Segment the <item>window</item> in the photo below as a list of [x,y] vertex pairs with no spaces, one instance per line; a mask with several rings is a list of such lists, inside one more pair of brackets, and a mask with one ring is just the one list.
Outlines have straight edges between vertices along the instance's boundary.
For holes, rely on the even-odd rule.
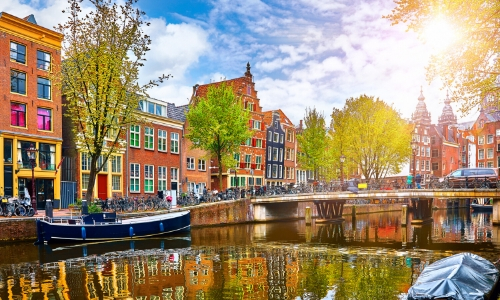
[[50,70],[51,56],[51,54],[49,53],[38,50],[37,51],[37,68],[43,70],[47,71]]
[[487,162],[487,167],[489,168],[493,168],[494,167],[494,163],[492,161],[488,161],[490,162]]
[[158,129],[158,151],[166,152],[167,136],[167,131]]
[[154,103],[150,101],[144,100],[140,100],[139,103],[139,108],[141,111],[157,115],[166,117],[167,115],[167,110],[165,105]]
[[171,181],[178,181],[178,168],[171,168]]
[[154,128],[147,127],[146,126],[144,130],[145,132],[145,136],[144,147],[145,149],[154,150]]
[[496,129],[496,136],[500,136],[500,129]]
[[108,171],[108,162],[107,160],[104,164],[104,158],[101,154],[98,159],[97,164],[98,169],[101,168],[101,164],[102,166],[102,167],[101,171],[106,172]]
[[14,70],[11,70],[11,92],[20,94],[25,95],[26,95],[26,73]]
[[272,147],[268,146],[268,160],[271,160],[272,158]]
[[272,172],[271,166],[269,163],[267,166],[267,178],[271,178],[271,170]]
[[293,131],[289,129],[287,131],[287,141],[289,142],[293,142],[293,136],[294,138]]
[[279,156],[278,158],[279,149],[278,148],[274,148],[273,146],[273,155],[272,160],[274,161],[278,161]]
[[11,102],[11,125],[13,126],[26,127],[26,105],[24,104]]
[[140,192],[140,164],[137,164],[134,163],[130,164],[130,192]]
[[279,142],[279,134],[278,133],[274,133],[274,135],[273,142],[277,142],[275,143]]
[[111,159],[111,172],[116,173],[121,173],[121,156],[112,156]]
[[262,186],[262,178],[256,178],[256,185],[260,186],[261,184]]
[[154,191],[154,166],[150,165],[145,165],[144,174],[145,179],[144,184],[144,192],[147,193],[153,193]]
[[21,44],[16,43],[11,41],[10,44],[10,57],[11,61],[14,61],[23,64],[27,63],[26,62],[26,46]]
[[272,132],[270,131],[268,131],[268,141],[272,141]]
[[251,167],[251,155],[249,154],[245,154],[245,167],[246,169],[250,169]]
[[202,171],[206,171],[206,160],[202,159],[198,159],[198,170]]
[[253,124],[252,128],[255,129],[260,130],[261,128],[261,122],[256,120],[253,120]]
[[81,169],[84,170],[90,170],[91,159],[88,155],[87,153],[83,152],[81,154]]
[[90,174],[82,174],[82,183],[81,181],[82,186],[82,190],[87,190],[88,185],[90,176]]
[[257,170],[261,170],[262,164],[262,156],[256,156],[256,168]]
[[273,164],[272,167],[272,178],[277,178],[278,174],[278,165]]
[[430,161],[426,160],[428,161],[425,161],[425,167],[426,171],[429,171],[430,169]]
[[173,153],[179,153],[179,134],[177,133],[171,133],[171,135],[170,139],[171,139],[170,144],[171,150],[169,150]]
[[436,138],[437,137],[433,136],[431,138],[431,143],[432,145],[436,143]]
[[439,157],[438,149],[433,149],[432,152],[432,157],[435,158]]
[[254,111],[255,104],[251,102],[247,102],[247,109],[250,111]]
[[39,143],[38,163],[40,168],[43,170],[55,170],[55,158],[56,146],[53,144]]
[[434,171],[438,170],[438,166],[439,167],[438,163],[432,163],[432,170]]
[[121,190],[121,176],[117,175],[112,175],[112,190],[117,191]]
[[240,159],[240,155],[239,153],[235,153],[233,157],[234,157],[234,159],[236,162],[236,167],[240,166],[239,165]]
[[284,134],[280,134],[280,143],[283,144],[284,142]]
[[45,130],[50,131],[51,129],[52,122],[51,121],[51,110],[46,108],[38,108],[37,111],[37,119],[38,129],[41,130]]
[[492,148],[488,148],[490,149],[487,149],[487,157],[488,159],[492,159],[493,157],[493,152],[494,152]]
[[478,139],[478,143],[479,145],[483,145],[484,143],[484,136],[479,136]]
[[484,149],[480,149],[478,152],[478,159],[484,159]]
[[140,127],[137,125],[132,125],[130,129],[130,146],[133,147],[140,147]]
[[192,157],[187,157],[187,169],[189,170],[193,170],[195,169],[195,165],[194,163],[195,159]]
[[426,147],[426,157],[430,157],[430,147]]
[[164,191],[162,190],[167,190],[167,176],[166,171],[167,173],[167,167],[163,166],[159,166],[158,169],[158,190]]
[[484,167],[484,162],[479,162],[478,165],[478,167]]
[[262,148],[262,139],[256,139],[255,142],[255,147],[260,148]]
[[283,171],[282,167],[284,166],[280,165],[279,164],[278,178],[281,178],[282,180],[283,176]]
[[252,138],[247,138],[245,142],[246,147],[247,146],[251,146],[252,144]]
[[279,161],[282,162],[283,160],[283,149],[281,148],[280,150]]
[[51,98],[51,83],[49,79],[41,77],[38,77],[37,80],[37,94],[38,98],[50,100]]

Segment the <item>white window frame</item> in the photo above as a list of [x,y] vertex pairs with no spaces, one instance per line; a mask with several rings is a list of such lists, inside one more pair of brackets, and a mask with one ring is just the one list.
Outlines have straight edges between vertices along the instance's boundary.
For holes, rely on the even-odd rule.
[[[140,138],[140,131],[141,133],[140,126],[138,125],[131,125],[130,128],[130,147],[135,148],[140,148],[141,141]],[[132,140],[137,140],[137,145],[133,144],[132,145]]]
[[201,171],[206,171],[206,160],[202,159],[198,159],[198,170]]
[[[140,173],[140,164],[134,163],[130,163],[129,170],[130,170],[129,175],[129,180],[130,184],[129,185],[129,189],[131,193],[140,193],[140,182],[141,178]],[[136,185],[138,189],[133,189]]]
[[154,128],[152,127],[145,127],[144,134],[145,135],[144,142],[144,149],[149,150],[154,150]]
[[479,149],[478,152],[478,159],[483,159],[485,158],[484,149]]
[[484,141],[485,137],[483,136],[479,136],[478,139],[478,145],[484,145]]
[[165,166],[159,166],[157,167],[158,171],[158,190],[164,191],[162,190],[167,190],[167,167]]
[[179,174],[179,169],[174,167],[171,167],[170,170],[171,178],[171,182],[178,182]]
[[494,155],[494,153],[493,148],[488,148],[487,151],[487,159],[492,159]]
[[[145,165],[144,168],[144,193],[153,193],[155,192],[154,187],[154,177],[155,179],[154,172],[154,166],[152,165]],[[150,189],[152,190],[148,190],[148,187],[152,188]]]
[[115,191],[120,191],[121,189],[121,177],[122,176],[113,174],[112,177],[112,190]]
[[187,170],[195,170],[195,158],[193,157],[187,157]]
[[158,129],[158,151],[163,152],[167,152],[167,132],[166,130]]
[[175,132],[171,132],[170,143],[170,152],[173,153],[178,154],[179,152],[179,134]]

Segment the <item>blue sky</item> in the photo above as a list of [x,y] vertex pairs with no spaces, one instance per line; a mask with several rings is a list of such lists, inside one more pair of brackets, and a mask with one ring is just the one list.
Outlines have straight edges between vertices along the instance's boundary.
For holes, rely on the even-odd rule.
[[[186,104],[192,92],[193,85],[243,76],[246,69],[246,62],[250,63],[263,110],[282,109],[296,125],[304,116],[306,107],[314,107],[323,112],[328,119],[333,107],[342,107],[346,99],[364,94],[377,97],[393,105],[406,118],[410,118],[417,104],[421,86],[434,123],[442,112],[446,91],[440,89],[440,83],[436,80],[429,85],[425,79],[425,67],[433,47],[418,40],[414,33],[406,33],[404,25],[393,26],[381,16],[388,14],[395,5],[391,0],[292,0],[139,0],[138,4],[146,13],[151,25],[146,30],[152,37],[153,43],[147,57],[148,61],[141,71],[141,79],[145,82],[162,74],[173,74],[172,78],[150,92],[152,97],[180,105]],[[0,2],[0,10],[21,17],[33,13],[39,24],[49,28],[67,19],[61,12],[67,5],[65,0],[6,0]],[[84,8],[88,9],[90,3],[84,2]]]

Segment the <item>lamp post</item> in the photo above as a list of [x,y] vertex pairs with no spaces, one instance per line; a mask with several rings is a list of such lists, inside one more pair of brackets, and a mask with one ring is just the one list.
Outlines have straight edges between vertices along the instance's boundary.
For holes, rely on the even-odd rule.
[[342,154],[340,157],[340,174],[341,186],[341,190],[343,190],[344,183],[343,166],[346,157]]
[[28,155],[32,172],[32,187],[31,200],[31,204],[34,210],[35,214],[37,214],[37,206],[35,192],[35,184],[34,169],[36,166],[36,154],[39,150],[35,148],[33,144],[31,144],[29,148],[26,151]]
[[[414,136],[412,140],[411,144],[413,159],[413,170],[412,174],[413,178],[413,188],[415,188],[415,184],[416,168],[416,158],[415,160],[416,155],[416,151],[418,147],[418,143],[415,136]],[[416,133],[416,128],[415,131]]]

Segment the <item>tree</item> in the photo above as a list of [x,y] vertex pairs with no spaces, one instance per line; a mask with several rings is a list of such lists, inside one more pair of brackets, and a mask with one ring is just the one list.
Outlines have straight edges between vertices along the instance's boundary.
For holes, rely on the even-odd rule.
[[397,5],[387,17],[394,25],[400,23],[408,23],[408,30],[413,30],[425,38],[430,32],[440,30],[436,27],[449,28],[447,32],[443,32],[441,38],[446,39],[448,35],[452,34],[456,36],[455,41],[442,51],[433,55],[427,69],[427,76],[429,81],[439,76],[443,81],[444,86],[451,89],[450,97],[453,101],[462,102],[461,112],[465,113],[477,106],[486,98],[489,105],[499,110],[500,92],[500,61],[499,57],[500,49],[500,2],[496,0],[484,0],[470,1],[466,0],[454,1],[412,0],[395,0]]
[[332,128],[331,148],[338,149],[338,155],[345,155],[350,163],[355,167],[359,167],[365,178],[382,178],[389,174],[400,173],[402,164],[408,161],[411,154],[411,128],[405,120],[401,118],[400,114],[384,102],[371,96],[361,95],[360,97],[347,99],[343,110],[334,108],[332,114],[331,128]]
[[186,116],[186,120],[188,124],[186,137],[193,142],[192,147],[207,151],[209,156],[216,158],[218,165],[219,188],[222,190],[222,172],[224,167],[233,167],[236,163],[234,159],[234,153],[239,152],[239,146],[246,140],[252,137],[253,133],[248,127],[250,119],[250,115],[249,111],[244,109],[241,97],[236,97],[233,90],[233,86],[223,83],[209,85],[205,96],[193,98],[189,106],[189,110]]
[[313,171],[315,180],[319,180],[320,171],[324,168],[328,167],[326,151],[327,151],[328,141],[327,131],[324,115],[316,110],[316,108],[311,109],[307,107],[304,119],[304,124],[305,128],[297,137],[298,146],[300,153],[297,157],[300,167],[306,170]]
[[54,77],[60,85],[65,99],[66,112],[65,116],[71,119],[73,134],[77,148],[88,157],[90,172],[86,200],[92,199],[96,176],[111,155],[125,147],[124,136],[128,127],[143,122],[137,113],[139,100],[145,98],[147,90],[169,76],[163,76],[144,85],[138,85],[139,68],[143,65],[144,57],[151,42],[150,37],[144,34],[141,28],[144,24],[142,20],[144,13],[132,7],[138,0],[127,0],[124,5],[118,5],[112,0],[88,0],[95,6],[95,10],[82,17],[80,5],[83,0],[68,0],[70,7],[68,21],[64,24],[59,24],[57,30],[65,35],[65,41],[63,45],[63,62],[60,70],[55,70]]

